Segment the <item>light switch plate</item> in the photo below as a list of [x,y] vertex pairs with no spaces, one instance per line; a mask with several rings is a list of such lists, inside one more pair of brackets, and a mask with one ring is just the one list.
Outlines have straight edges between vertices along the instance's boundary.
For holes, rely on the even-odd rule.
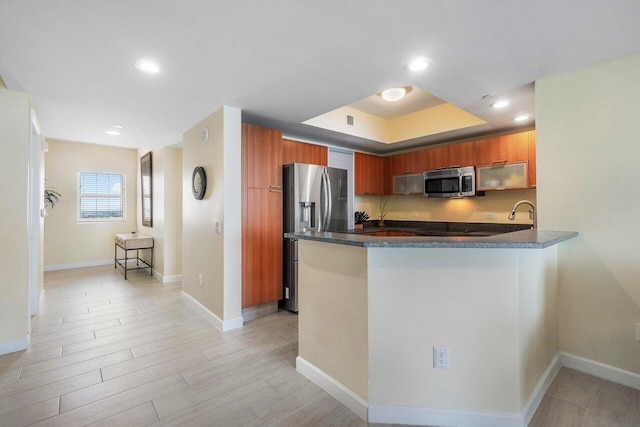
[[215,231],[217,234],[221,234],[222,232],[222,226],[221,222],[216,222],[215,225]]
[[636,340],[639,341],[640,341],[640,323],[636,325]]

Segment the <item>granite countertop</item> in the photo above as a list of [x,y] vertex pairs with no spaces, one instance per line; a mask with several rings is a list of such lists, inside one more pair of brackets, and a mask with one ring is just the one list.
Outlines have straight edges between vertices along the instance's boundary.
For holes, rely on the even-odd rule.
[[[377,236],[364,234],[372,229],[366,227],[365,230],[357,230],[350,232],[309,232],[285,233],[285,237],[317,241],[336,244],[365,247],[392,247],[425,248],[502,248],[525,249],[543,249],[577,236],[579,232],[567,231],[555,231],[527,229],[488,236],[457,236],[453,237],[441,236]],[[406,231],[406,228],[398,227],[384,227],[383,231]]]

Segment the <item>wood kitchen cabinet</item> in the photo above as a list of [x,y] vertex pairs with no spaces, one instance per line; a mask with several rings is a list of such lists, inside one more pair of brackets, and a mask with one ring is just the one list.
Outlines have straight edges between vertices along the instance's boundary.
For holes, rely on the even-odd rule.
[[476,165],[480,166],[501,164],[517,162],[524,162],[528,161],[529,155],[529,132],[518,133],[479,140],[475,142]]
[[282,249],[283,241],[282,216],[282,135],[279,131],[243,123],[242,128],[242,298],[242,309],[280,300],[282,296]]
[[389,157],[389,169],[391,176],[415,174],[421,173],[425,170],[423,165],[424,161],[423,158],[424,154],[422,149],[422,151],[413,152],[400,154]]
[[253,188],[281,188],[282,174],[282,134],[280,131],[243,123],[242,127],[243,151],[243,155],[246,155],[246,186]]
[[[512,165],[515,168],[521,168],[517,164],[525,164],[525,180],[524,184],[519,184],[510,187],[515,188],[535,188],[536,184],[535,134],[535,131],[527,131],[491,138],[476,141],[475,152],[477,169],[488,166]],[[486,176],[487,169],[478,172],[478,177],[482,172]],[[483,185],[478,184],[478,189],[484,189]],[[502,189],[501,183],[497,188]]]
[[476,162],[475,147],[475,141],[458,143],[427,149],[422,152],[423,160],[422,164],[424,171],[449,168],[475,166]]
[[252,307],[282,299],[283,248],[282,194],[279,190],[258,188],[247,188],[246,206],[248,217],[243,228],[243,240],[242,261],[243,267],[242,308]]
[[327,166],[328,158],[328,151],[327,147],[299,142],[286,139],[282,139],[282,165],[293,163],[302,163],[319,165],[323,166]]
[[377,156],[360,153],[356,152],[354,157],[355,195],[381,195],[385,194],[385,187],[384,158]]

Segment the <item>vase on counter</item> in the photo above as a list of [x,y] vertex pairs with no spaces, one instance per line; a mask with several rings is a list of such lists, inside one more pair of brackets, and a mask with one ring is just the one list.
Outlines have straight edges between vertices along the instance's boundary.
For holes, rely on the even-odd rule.
[[377,225],[379,226],[377,227],[385,227],[385,225],[384,220],[380,219],[382,220],[379,220]]

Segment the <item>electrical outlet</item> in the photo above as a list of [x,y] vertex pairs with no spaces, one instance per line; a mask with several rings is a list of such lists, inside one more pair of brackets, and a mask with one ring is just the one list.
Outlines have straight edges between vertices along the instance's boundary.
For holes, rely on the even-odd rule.
[[433,364],[434,368],[441,369],[448,369],[449,367],[448,351],[448,347],[433,347]]
[[200,274],[198,276],[198,286],[202,287],[203,285],[203,276],[204,275]]
[[221,234],[222,232],[222,226],[221,222],[216,222],[215,225],[215,231],[217,234]]
[[485,214],[485,218],[488,219],[495,219],[495,214],[492,212],[488,212]]
[[413,212],[409,215],[414,218],[417,217],[418,217],[419,213],[418,215],[418,212]]

